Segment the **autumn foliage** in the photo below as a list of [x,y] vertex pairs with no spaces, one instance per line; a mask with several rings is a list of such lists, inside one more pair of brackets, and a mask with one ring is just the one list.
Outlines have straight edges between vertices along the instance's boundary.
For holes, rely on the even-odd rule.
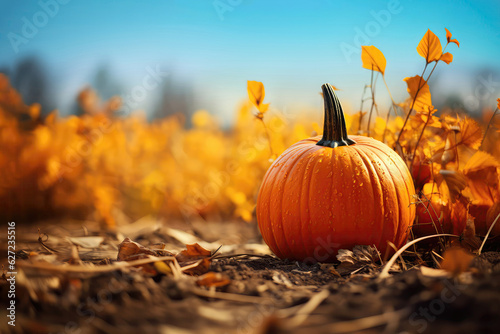
[[[59,117],[55,111],[42,118],[39,105],[25,105],[21,96],[10,86],[7,76],[0,76],[0,211],[4,216],[30,220],[64,215],[81,219],[96,219],[111,227],[118,221],[129,221],[147,214],[156,214],[175,219],[241,219],[252,222],[257,193],[264,174],[274,159],[293,143],[320,132],[321,113],[305,111],[291,118],[264,102],[265,94],[264,85],[256,81],[248,81],[249,100],[241,105],[234,125],[229,129],[223,129],[214,116],[203,110],[196,111],[191,118],[192,127],[188,128],[183,116],[179,115],[149,122],[141,112],[122,117],[118,115],[121,103],[118,97],[102,102],[91,88],[83,90],[78,101],[84,113],[80,116]],[[393,100],[384,76],[390,68],[382,52],[374,46],[362,46],[362,67],[371,70],[369,89],[371,105],[345,116],[348,134],[369,135],[393,148],[405,161],[413,175],[418,194],[413,201],[419,213],[414,225],[428,225],[431,230],[461,234],[466,225],[468,214],[475,218],[476,233],[484,235],[491,224],[500,202],[499,169],[500,153],[496,101],[490,101],[496,110],[484,110],[485,120],[473,120],[459,110],[435,110],[432,101],[432,75],[436,66],[452,65],[453,55],[445,49],[460,46],[447,29],[444,49],[437,35],[428,30],[418,45],[416,52],[424,59],[422,72],[401,79],[408,91],[408,98],[398,103]],[[380,76],[391,97],[390,110],[378,110],[374,89]],[[428,233],[428,227],[414,229],[416,233]]]

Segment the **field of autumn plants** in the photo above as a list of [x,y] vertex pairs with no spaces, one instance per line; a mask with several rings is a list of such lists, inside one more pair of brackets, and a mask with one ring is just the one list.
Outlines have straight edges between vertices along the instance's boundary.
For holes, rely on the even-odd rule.
[[[351,250],[335,249],[336,264],[303,263],[273,257],[257,231],[257,199],[264,176],[274,161],[294,143],[323,133],[323,119],[317,111],[306,110],[292,117],[266,100],[264,82],[241,80],[248,92],[248,99],[238,107],[235,124],[225,129],[209,111],[197,110],[188,120],[181,114],[149,122],[141,111],[123,115],[119,96],[103,101],[91,87],[83,89],[77,98],[82,114],[60,117],[57,111],[41,116],[41,105],[26,105],[5,74],[0,74],[0,217],[6,221],[16,220],[18,246],[15,259],[19,262],[18,291],[25,291],[18,305],[23,332],[69,332],[110,333],[149,328],[154,332],[169,332],[172,328],[225,330],[252,333],[274,333],[291,330],[345,333],[386,326],[386,332],[413,332],[458,330],[453,324],[460,313],[465,329],[491,328],[499,301],[489,303],[496,295],[478,295],[479,289],[498,289],[498,282],[487,275],[498,274],[500,221],[500,99],[492,99],[480,117],[472,118],[462,110],[435,110],[431,93],[434,69],[439,66],[451,71],[460,44],[447,28],[438,36],[428,29],[415,49],[422,58],[422,73],[405,73],[400,82],[409,92],[405,101],[394,101],[385,79],[386,61],[383,52],[374,46],[362,46],[361,61],[371,80],[364,86],[360,109],[345,112],[346,134],[372,137],[397,153],[408,167],[416,190],[409,200],[417,215],[409,232],[410,245],[393,255],[380,253],[371,245],[357,245]],[[447,302],[441,291],[458,282],[469,284],[456,294],[457,303]],[[383,111],[377,103],[377,91],[383,89],[392,97],[389,109]],[[342,83],[327,78],[332,95],[342,100]],[[422,306],[432,310],[433,319],[421,313]],[[4,267],[3,280],[9,280]]]
[[[22,98],[9,84],[9,79],[2,75],[0,79],[0,166],[1,170],[0,211],[3,216],[34,220],[57,216],[90,217],[113,229],[117,216],[136,219],[147,214],[156,214],[173,219],[241,219],[251,223],[257,194],[263,175],[274,159],[293,143],[321,132],[321,119],[315,120],[306,112],[291,118],[261,101],[264,97],[264,87],[258,82],[248,82],[250,102],[240,105],[235,123],[230,129],[223,129],[212,115],[203,110],[196,111],[191,119],[192,127],[186,129],[184,116],[178,115],[148,123],[142,113],[121,116],[115,113],[122,103],[118,97],[102,102],[91,88],[84,89],[77,98],[84,114],[60,118],[56,110],[45,117],[40,117],[40,105],[25,105]],[[401,84],[406,84],[409,95],[405,101],[394,101],[387,116],[385,110],[378,110],[375,95],[376,89],[384,89],[386,61],[381,51],[373,46],[364,46],[362,52],[363,67],[372,71],[371,81],[365,88],[367,98],[360,111],[345,115],[348,133],[371,136],[385,143],[403,157],[412,172],[419,196],[414,198],[421,224],[413,230],[418,235],[439,231],[460,234],[465,227],[468,213],[475,218],[476,232],[483,236],[499,211],[498,162],[500,156],[498,120],[493,117],[498,108],[497,101],[491,100],[491,109],[484,109],[482,119],[471,119],[460,110],[437,110],[433,107],[430,89],[433,71],[438,66],[448,66],[453,60],[452,52],[460,43],[447,32],[444,49],[436,35],[428,31],[416,49],[423,58],[421,74],[407,73]]]

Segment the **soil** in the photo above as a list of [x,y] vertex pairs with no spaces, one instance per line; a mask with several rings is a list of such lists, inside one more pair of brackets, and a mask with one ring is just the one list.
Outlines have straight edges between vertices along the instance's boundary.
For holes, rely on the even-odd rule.
[[[162,223],[152,217],[131,225],[123,226],[112,232],[103,232],[91,222],[47,222],[16,228],[16,327],[9,326],[7,315],[9,284],[5,270],[1,285],[0,330],[4,333],[241,333],[499,333],[500,323],[500,252],[490,245],[483,254],[474,258],[468,271],[453,275],[435,268],[425,255],[417,262],[411,254],[405,255],[407,270],[398,269],[403,265],[393,267],[389,278],[379,279],[382,264],[378,261],[349,264],[309,264],[277,259],[262,242],[254,225],[239,223]],[[126,236],[150,249],[159,245],[175,254],[185,248],[185,244],[195,242],[212,251],[223,245],[211,259],[210,270],[231,281],[220,287],[200,285],[198,276],[145,271],[144,267],[127,267],[105,271],[98,271],[115,263],[119,245]],[[2,264],[6,265],[6,239],[2,233]],[[74,246],[79,237],[98,244]],[[70,271],[76,265],[86,270]]]

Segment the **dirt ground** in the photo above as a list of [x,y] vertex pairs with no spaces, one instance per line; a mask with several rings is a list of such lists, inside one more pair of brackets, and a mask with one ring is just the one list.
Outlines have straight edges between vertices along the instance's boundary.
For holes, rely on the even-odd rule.
[[[303,263],[277,259],[262,242],[255,225],[240,223],[166,223],[149,216],[133,224],[119,227],[113,232],[101,232],[98,226],[90,222],[72,221],[57,222],[47,221],[33,225],[16,227],[15,327],[8,325],[9,290],[6,235],[2,233],[1,248],[1,263],[5,265],[3,278],[0,283],[1,305],[0,313],[2,333],[253,333],[498,333],[500,326],[500,252],[488,243],[484,252],[473,260],[470,269],[454,276],[436,267],[429,252],[420,251],[419,261],[411,252],[403,256],[405,260],[392,267],[390,277],[381,279],[379,275],[383,266],[378,258],[357,259],[355,251],[345,262],[335,264]],[[133,262],[116,261],[126,237],[145,247]],[[176,256],[189,244],[196,243],[210,251],[208,257],[202,255],[187,259]],[[166,263],[180,263],[180,270],[150,261],[151,257],[149,251]],[[172,253],[177,260],[170,260]],[[203,274],[207,270],[215,274]]]

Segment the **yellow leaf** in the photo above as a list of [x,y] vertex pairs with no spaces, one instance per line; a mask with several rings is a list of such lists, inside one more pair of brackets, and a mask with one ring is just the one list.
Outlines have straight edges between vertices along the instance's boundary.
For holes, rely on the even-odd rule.
[[420,55],[425,58],[427,63],[439,60],[442,54],[442,47],[439,39],[432,31],[428,30],[417,46],[417,50]]
[[265,91],[264,86],[262,82],[254,81],[247,81],[247,88],[250,101],[258,108],[260,108],[259,107],[263,101],[265,96]]
[[483,135],[483,131],[482,130],[477,122],[469,118],[465,118],[464,120],[459,123],[461,135],[460,143],[466,146],[470,147],[474,149],[478,149],[481,144],[482,139]]
[[446,62],[444,63],[450,64],[453,60],[453,55],[451,53],[447,52],[445,53],[441,56],[440,60]]
[[374,46],[362,46],[362,50],[361,57],[363,65],[363,68],[380,72],[380,73],[384,74],[386,66],[386,60],[383,54],[379,49]]
[[[414,104],[414,109],[419,112],[423,112],[427,111],[426,106],[432,106],[431,96],[430,92],[429,87],[426,81],[418,75],[412,77],[408,77],[403,80],[407,83],[407,90],[413,100],[417,96],[416,100]],[[418,95],[416,94],[418,90]]]
[[258,108],[260,113],[264,113],[268,110],[270,103],[263,103],[258,106]]
[[440,122],[438,117],[431,115],[430,116],[427,114],[418,112],[415,116],[411,116],[410,118],[412,122],[415,126],[419,126],[423,124],[427,124],[428,127],[441,128],[441,122]]

